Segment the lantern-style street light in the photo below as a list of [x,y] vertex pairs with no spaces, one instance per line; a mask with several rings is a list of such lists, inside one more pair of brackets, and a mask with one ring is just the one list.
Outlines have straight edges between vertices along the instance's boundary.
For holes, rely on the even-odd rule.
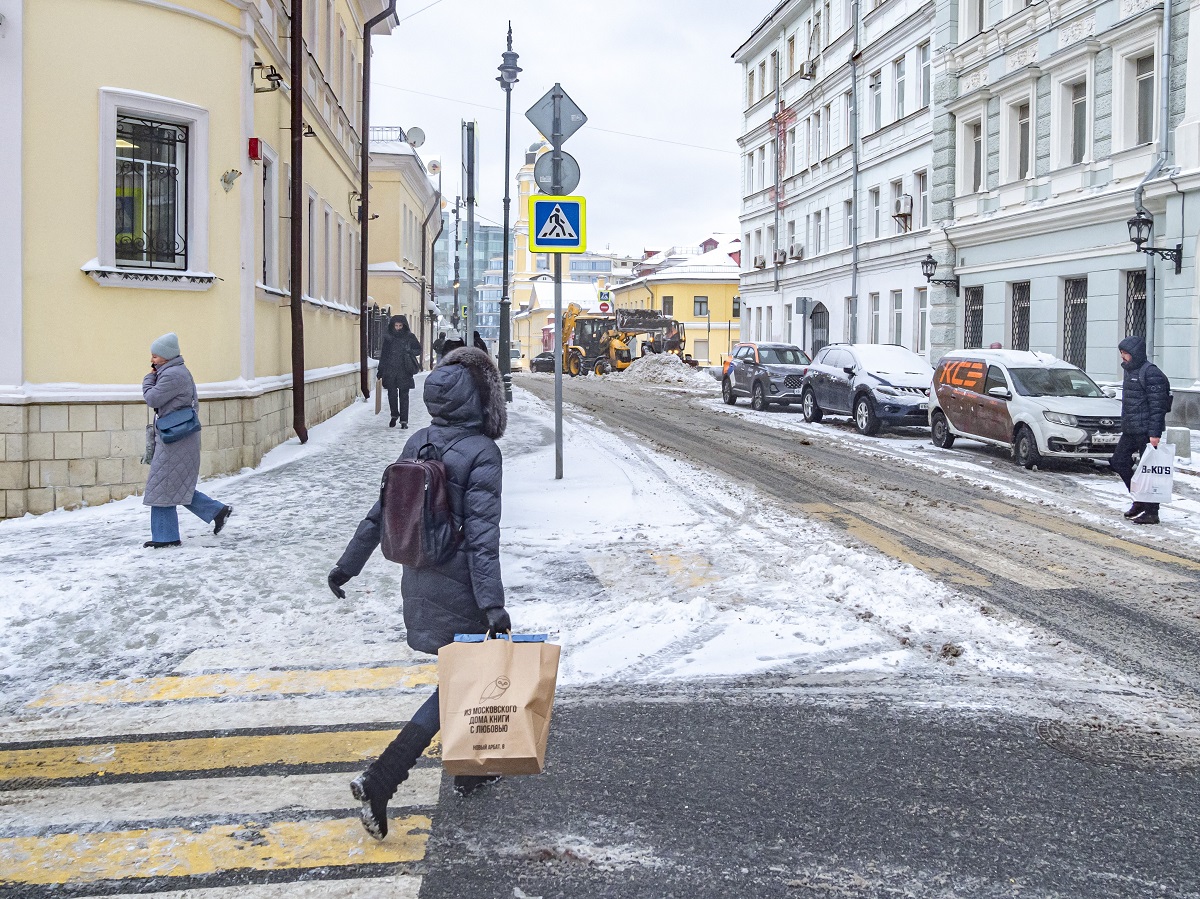
[[1175,262],[1175,273],[1180,275],[1182,268],[1182,243],[1177,244],[1174,249],[1144,246],[1150,238],[1153,228],[1153,220],[1144,210],[1139,210],[1135,216],[1127,221],[1130,241],[1134,243],[1136,249],[1149,255],[1156,255],[1163,259]]
[[518,54],[512,50],[512,32],[510,20],[507,35],[507,50],[502,53],[502,62],[498,69],[500,73],[497,80],[505,94],[505,151],[504,174],[502,291],[500,311],[499,360],[506,401],[512,401],[511,368],[511,302],[509,294],[510,246],[510,172],[511,118],[511,90],[522,70],[517,64]]
[[958,278],[942,279],[934,278],[933,276],[937,268],[937,261],[930,253],[921,260],[921,266],[922,272],[928,283],[934,283],[952,287],[956,296],[959,296],[959,291],[960,283]]

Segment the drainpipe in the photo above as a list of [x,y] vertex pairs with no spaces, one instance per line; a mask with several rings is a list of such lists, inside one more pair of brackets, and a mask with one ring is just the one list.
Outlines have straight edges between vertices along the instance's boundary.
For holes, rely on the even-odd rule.
[[290,300],[291,346],[293,409],[293,428],[301,445],[306,443],[308,437],[305,419],[305,364],[304,355],[302,262],[303,240],[303,210],[306,206],[303,184],[303,143],[304,139],[303,116],[306,60],[303,37],[303,12],[304,0],[293,0],[290,21],[290,141],[291,145]]
[[[1153,164],[1134,191],[1134,205],[1137,212],[1153,218],[1143,203],[1144,188],[1147,183],[1157,177],[1166,163],[1168,155],[1169,125],[1169,112],[1171,49],[1172,0],[1165,0],[1164,5],[1162,49],[1159,79],[1160,108],[1159,149]],[[1156,297],[1155,256],[1148,253],[1146,257],[1146,342],[1147,358],[1153,359]]]
[[[780,69],[780,57],[785,45],[785,31],[781,30],[773,69],[774,91],[774,115],[772,121],[773,141],[775,150],[773,163],[774,167],[774,220],[772,258],[773,279],[775,292],[780,293],[779,267],[775,260],[779,248],[781,220],[782,188],[780,170],[782,137],[780,127],[782,107]],[[770,335],[768,339],[774,339]]]
[[859,191],[860,169],[859,120],[859,89],[857,67],[857,61],[860,53],[859,42],[859,4],[857,0],[852,3],[852,16],[854,31],[853,45],[850,54],[852,93],[852,113],[849,117],[852,155],[852,201],[853,219],[852,240],[851,295],[857,308],[860,251],[859,234]]
[[369,124],[370,114],[371,42],[372,29],[378,24],[395,15],[397,0],[389,0],[387,8],[366,22],[363,32],[363,61],[361,114],[360,205],[359,209],[360,227],[360,317],[359,328],[360,358],[360,389],[365,399],[370,397],[368,354],[368,268],[369,264],[368,237],[370,216],[369,211],[369,175],[370,153]]
[[[441,196],[439,187],[432,207],[422,223],[422,246],[421,271],[422,277],[429,285],[431,303],[434,298],[433,279],[429,270],[433,252],[433,245],[440,236],[444,227],[444,222],[439,214],[439,227],[431,242],[427,240],[428,229],[430,220],[435,212],[440,212]],[[430,347],[432,344],[435,322],[431,322],[430,329]],[[421,302],[420,306],[420,314],[424,317],[427,311]],[[424,368],[424,353],[422,353],[422,368]]]

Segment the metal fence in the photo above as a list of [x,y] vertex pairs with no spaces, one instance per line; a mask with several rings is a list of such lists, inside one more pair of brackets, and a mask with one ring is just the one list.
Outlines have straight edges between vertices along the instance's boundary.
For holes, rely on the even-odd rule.
[[1065,282],[1063,329],[1063,354],[1066,361],[1082,369],[1086,369],[1087,309],[1087,278],[1069,279]]
[[1127,289],[1125,323],[1125,337],[1138,336],[1145,337],[1147,328],[1146,289],[1146,271],[1127,271]]
[[1031,285],[1029,281],[1012,283],[1012,329],[1011,344],[1013,349],[1020,350],[1029,350],[1030,302],[1030,291]]
[[966,287],[965,295],[964,338],[964,348],[980,348],[982,344],[983,322],[983,286],[978,286]]
[[391,313],[390,307],[381,308],[376,304],[372,304],[368,311],[368,354],[370,358],[378,360],[380,356],[383,340]]

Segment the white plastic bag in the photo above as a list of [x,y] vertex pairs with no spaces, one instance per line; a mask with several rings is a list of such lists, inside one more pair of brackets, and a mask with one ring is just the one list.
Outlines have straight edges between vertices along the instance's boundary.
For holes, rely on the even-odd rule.
[[1134,502],[1155,503],[1168,503],[1172,502],[1173,474],[1175,459],[1175,445],[1160,442],[1157,448],[1148,444],[1143,451],[1131,480],[1130,493]]

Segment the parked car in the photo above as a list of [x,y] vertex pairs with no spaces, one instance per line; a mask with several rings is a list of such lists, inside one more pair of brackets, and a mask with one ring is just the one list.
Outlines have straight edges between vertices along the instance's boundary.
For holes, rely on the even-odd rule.
[[961,350],[942,357],[935,373],[929,415],[933,443],[947,449],[960,437],[1011,448],[1014,460],[1028,469],[1038,465],[1044,457],[1109,459],[1121,435],[1121,402],[1106,394],[1083,370],[1046,354],[1009,350]]
[[554,357],[552,352],[542,352],[533,357],[530,361],[530,372],[539,372],[552,373],[554,370]]
[[744,342],[737,345],[731,356],[725,363],[722,375],[722,395],[725,403],[734,405],[739,397],[750,397],[752,409],[766,411],[773,402],[785,406],[793,402],[799,402],[804,375],[811,360],[809,356],[797,346],[781,343]]
[[519,347],[510,347],[510,364],[509,368],[511,372],[521,371],[523,367],[522,360],[524,356]]
[[858,431],[866,435],[875,435],[883,424],[925,425],[933,370],[925,359],[902,346],[887,344],[833,344],[823,347],[809,367],[804,380],[802,403],[805,420],[818,423],[826,414],[851,416]]

